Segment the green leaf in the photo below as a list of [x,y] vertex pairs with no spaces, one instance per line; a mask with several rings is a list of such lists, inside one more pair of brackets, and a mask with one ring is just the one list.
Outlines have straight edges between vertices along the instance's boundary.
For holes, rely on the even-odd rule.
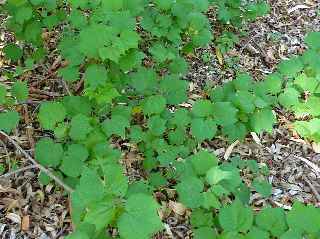
[[84,161],[88,158],[89,154],[86,148],[83,146],[79,144],[71,144],[68,148],[68,150],[63,157],[62,162],[60,168],[62,172],[66,175],[70,177],[76,177],[80,176],[84,167]]
[[229,125],[236,123],[238,120],[237,116],[238,110],[229,102],[218,102],[213,105],[213,114],[217,124],[220,125],[226,126]]
[[289,108],[299,103],[299,100],[300,94],[296,89],[289,87],[290,88],[286,88],[283,93],[279,95],[278,99],[280,104],[287,108]]
[[103,85],[106,82],[107,78],[107,71],[103,65],[91,65],[86,69],[85,76],[85,83],[87,87],[91,87],[95,88],[99,86],[99,85]]
[[179,201],[189,208],[195,208],[199,207],[202,203],[203,198],[201,192],[203,191],[204,187],[204,186],[201,180],[195,177],[185,177],[183,181],[179,183],[176,187],[179,197]]
[[256,217],[256,221],[255,219],[256,224],[259,228],[270,232],[274,237],[278,237],[284,233],[287,229],[287,227],[285,215],[284,210],[281,208],[264,208]]
[[136,89],[139,93],[143,93],[147,90],[150,90],[156,87],[157,83],[157,77],[156,72],[155,72],[152,70],[144,68],[141,68],[135,73],[131,76],[131,80],[130,85]]
[[197,117],[207,117],[212,115],[213,113],[213,104],[208,100],[197,100],[193,105],[192,110],[192,114]]
[[86,116],[79,114],[72,118],[70,125],[71,125],[69,133],[70,138],[76,141],[86,140],[88,134],[92,131],[92,128],[90,124],[90,118],[89,118]]
[[293,57],[288,60],[283,60],[278,66],[278,68],[281,74],[285,76],[292,77],[296,76],[298,73],[302,71],[304,67],[302,61],[297,57]]
[[213,153],[209,153],[209,152],[205,150],[202,150],[191,156],[190,160],[195,170],[198,175],[205,175],[208,170],[209,169],[215,166],[217,166],[218,162],[218,158]]
[[245,237],[245,239],[269,239],[270,237],[269,233],[256,227],[252,227],[250,230],[250,231]]
[[3,52],[5,53],[6,57],[12,60],[13,61],[17,61],[22,57],[23,53],[23,51],[16,45],[12,43],[10,44],[8,44],[4,47]]
[[28,7],[19,7],[18,9],[17,7],[17,12],[15,13],[15,17],[16,21],[20,24],[22,24],[26,21],[27,21],[32,18],[33,13],[32,8]]
[[216,232],[210,227],[201,227],[194,230],[194,237],[192,238],[197,239],[213,239],[217,238]]
[[205,120],[203,119],[195,118],[197,119],[193,119],[191,123],[191,130],[192,134],[198,142],[201,142],[207,139],[209,140],[213,138],[216,134],[217,130],[217,127],[216,122],[210,119]]
[[128,199],[125,208],[125,213],[121,215],[118,221],[118,226],[121,238],[126,239],[147,239],[151,238],[152,234],[157,232],[163,228],[162,222],[157,214],[157,210],[159,209],[159,206],[151,196],[143,194],[132,194]]
[[212,213],[209,212],[205,210],[201,209],[194,209],[191,214],[190,220],[191,226],[197,228],[195,227],[199,227],[212,226],[213,225],[213,221],[214,219]]
[[92,170],[94,169],[85,168],[83,172],[82,173],[78,187],[76,189],[79,194],[80,197],[84,204],[87,205],[91,204],[91,203],[100,201],[103,197],[104,193],[104,188],[101,180],[99,176],[96,171]]
[[26,82],[18,81],[14,83],[12,87],[12,93],[15,98],[20,102],[26,101],[28,98],[29,93],[28,91],[28,87]]
[[64,107],[61,103],[57,102],[43,102],[45,103],[41,103],[41,104],[38,116],[40,124],[43,128],[49,130],[53,130],[55,127],[57,123],[64,121],[64,120],[66,116],[66,111]]
[[268,75],[262,83],[264,89],[269,93],[273,94],[277,94],[281,91],[282,87],[282,79],[280,74],[276,73],[271,73],[273,74]]
[[320,231],[319,225],[320,219],[320,209],[315,207],[312,205],[303,205],[303,204],[299,202],[295,202],[293,205],[292,210],[289,211],[287,215],[287,220],[289,228],[298,231],[306,233],[319,233]]
[[79,80],[79,68],[71,65],[69,66],[68,66],[58,70],[58,75],[63,78],[63,80],[70,82],[74,82],[78,80]]
[[310,34],[309,32],[305,38],[305,41],[308,46],[312,49],[316,49],[316,50],[320,49],[320,45],[319,41],[320,37],[320,32],[310,32]]
[[41,165],[46,166],[50,166],[55,167],[59,165],[61,161],[63,154],[63,149],[61,144],[57,143],[56,143],[51,139],[47,138],[43,138],[38,141],[35,147],[35,158]]
[[163,119],[159,116],[152,116],[148,121],[148,126],[151,133],[156,136],[159,136],[164,133],[165,129],[166,129],[165,124],[166,126],[166,120]]
[[250,124],[253,131],[257,133],[261,133],[263,131],[270,132],[273,130],[273,126],[276,122],[276,118],[273,113],[272,110],[268,109],[263,109],[258,111],[257,111],[251,116],[250,120]]
[[102,166],[104,176],[105,180],[105,186],[108,193],[111,193],[117,196],[122,196],[122,197],[126,195],[128,188],[128,178],[125,176],[124,171],[121,165],[117,164],[107,164]]
[[219,216],[219,222],[223,229],[227,232],[245,232],[250,229],[253,223],[253,214],[250,208],[245,207],[239,200],[235,200],[232,204],[222,208],[220,211]]
[[104,121],[102,125],[103,129],[103,130],[108,137],[109,137],[112,135],[116,135],[122,137],[124,140],[126,133],[126,127],[127,129],[130,125],[129,119],[121,115],[115,115],[110,119],[108,119]]
[[151,96],[145,99],[145,100],[143,103],[143,111],[146,115],[159,114],[161,113],[165,110],[166,106],[166,100],[163,96],[157,95],[155,96]]
[[232,178],[232,173],[228,171],[222,170],[218,167],[213,167],[207,171],[206,176],[206,181],[211,185],[215,185],[219,183],[220,181],[230,179]]
[[236,124],[228,125],[229,126],[224,126],[222,129],[223,134],[227,135],[229,140],[233,142],[233,141],[238,140],[244,140],[248,132],[247,128],[243,123],[237,122]]
[[252,183],[252,185],[258,193],[259,193],[264,197],[269,197],[272,193],[272,185],[266,181],[264,180],[259,180],[256,178],[255,178]]
[[221,206],[221,204],[218,199],[216,195],[212,192],[208,191],[203,193],[203,200],[202,207],[209,210],[213,208],[215,209],[219,209]]
[[4,86],[0,84],[0,104],[5,104],[6,100],[7,91],[5,87]]
[[3,132],[9,133],[15,128],[16,128],[20,120],[20,117],[18,113],[14,111],[9,111],[7,112],[1,112],[0,115],[0,130],[5,131]]

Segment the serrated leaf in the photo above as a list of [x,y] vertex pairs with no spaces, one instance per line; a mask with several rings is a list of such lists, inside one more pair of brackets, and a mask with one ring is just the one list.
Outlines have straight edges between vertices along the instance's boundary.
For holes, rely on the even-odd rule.
[[18,81],[14,83],[12,87],[12,93],[13,95],[19,102],[26,101],[28,98],[29,93],[27,84],[26,82]]
[[287,108],[289,108],[299,103],[299,101],[300,93],[295,89],[291,87],[287,88],[286,88],[283,93],[280,94],[278,98],[280,104]]
[[273,113],[272,110],[268,109],[263,109],[258,111],[257,111],[251,116],[250,120],[250,124],[253,131],[257,133],[261,133],[262,131],[271,132],[273,128],[273,126],[276,122],[276,118]]
[[250,231],[245,237],[245,239],[269,239],[270,237],[269,233],[256,227],[252,227],[250,230]]
[[13,61],[17,61],[22,57],[23,53],[23,52],[17,45],[13,44],[8,44],[3,48],[3,52],[5,53],[5,56]]
[[287,226],[286,221],[284,210],[281,208],[264,208],[256,217],[255,222],[258,227],[263,230],[268,231],[274,236],[277,237],[281,235],[287,230]]
[[197,100],[193,105],[192,110],[192,114],[197,117],[207,117],[212,115],[213,114],[213,110],[214,108],[212,102],[208,100]]
[[320,219],[320,209],[315,207],[312,205],[303,205],[303,204],[299,202],[295,202],[293,205],[292,210],[288,211],[287,218],[288,226],[292,229],[299,231],[303,233],[319,233],[320,231],[319,225]]
[[103,129],[103,130],[108,137],[109,137],[112,135],[116,135],[121,137],[124,138],[126,134],[125,129],[130,126],[129,119],[121,115],[115,115],[110,119],[108,119],[104,121],[102,125]]
[[232,173],[228,171],[222,170],[218,167],[213,167],[207,171],[206,176],[206,181],[211,185],[215,185],[219,183],[220,181],[224,180],[231,179],[232,175]]
[[126,195],[128,188],[128,178],[125,176],[123,168],[118,164],[107,164],[102,166],[103,174],[105,178],[105,188],[106,186],[107,193],[111,193],[117,196],[122,196],[122,197]]
[[71,121],[70,124],[71,125],[69,133],[70,138],[76,141],[86,140],[88,134],[92,131],[92,128],[90,124],[90,118],[89,118],[86,116],[79,114],[75,116],[74,116]]
[[156,136],[159,136],[164,133],[165,129],[166,129],[165,124],[166,126],[166,120],[163,119],[159,116],[152,116],[148,121],[148,126],[151,133]]
[[225,126],[233,124],[237,122],[238,120],[237,116],[238,110],[229,102],[218,102],[213,105],[213,115],[216,122],[219,125]]
[[320,49],[320,45],[319,41],[320,37],[320,32],[310,32],[310,34],[309,32],[305,38],[305,41],[308,46],[312,49]]
[[64,107],[61,103],[57,102],[46,102],[41,104],[38,116],[39,120],[40,123],[43,128],[49,130],[53,130],[55,127],[57,123],[64,121],[64,120],[66,116],[66,111]]
[[143,194],[132,194],[128,199],[125,208],[125,213],[121,215],[118,221],[118,225],[120,236],[124,239],[149,239],[153,234],[157,232],[163,228],[161,221],[157,213],[159,206],[151,196]]
[[60,168],[62,172],[68,176],[72,177],[76,177],[80,176],[84,167],[84,161],[88,158],[89,154],[86,148],[83,146],[79,144],[73,144],[69,146],[67,151],[63,157],[62,162]]
[[178,193],[179,197],[179,201],[189,208],[195,208],[199,207],[202,203],[203,198],[201,192],[203,191],[204,187],[204,186],[201,180],[195,177],[187,177],[175,187]]
[[163,96],[157,95],[153,96],[151,96],[145,99],[145,100],[143,103],[143,111],[146,115],[159,114],[165,110],[166,106],[166,100]]
[[85,205],[89,205],[90,203],[99,201],[103,198],[104,192],[104,188],[101,180],[99,176],[96,171],[92,170],[94,169],[85,168],[83,172],[82,173],[78,187],[76,189],[81,199]]
[[272,185],[266,181],[264,180],[262,180],[254,179],[252,183],[252,185],[258,193],[259,193],[264,197],[269,197],[272,193]]
[[278,66],[278,68],[281,74],[285,76],[292,77],[297,76],[295,75],[302,71],[304,67],[302,62],[299,57],[294,57],[288,60],[283,60]]
[[157,83],[156,78],[157,80],[157,76],[156,73],[152,70],[147,69],[145,68],[141,68],[135,73],[131,76],[131,80],[130,85],[136,89],[139,93],[144,93],[144,91],[149,90],[150,90],[156,87]]
[[78,80],[79,80],[79,68],[71,65],[64,68],[58,70],[58,75],[63,78],[63,80],[70,82],[74,82]]
[[219,218],[219,222],[223,229],[227,232],[245,232],[250,229],[253,223],[253,214],[250,208],[245,207],[240,201],[236,200],[232,204],[227,206],[220,209]]
[[198,175],[205,175],[208,170],[209,169],[215,166],[217,166],[218,162],[218,158],[213,153],[209,153],[209,152],[205,150],[202,150],[191,156],[190,160],[195,170]]
[[10,133],[16,126],[17,128],[18,122],[19,124],[20,117],[18,113],[14,111],[10,111],[6,112],[1,112],[0,115],[0,130],[2,130],[7,133]]
[[191,123],[191,130],[192,134],[198,142],[201,142],[207,139],[209,140],[213,138],[216,134],[217,130],[217,127],[216,122],[210,119],[204,120],[205,119],[195,118],[197,119],[193,119]]
[[51,166],[55,167],[59,165],[61,161],[63,154],[63,149],[61,144],[57,143],[55,143],[52,139],[46,138],[42,139],[40,139],[37,143],[35,147],[35,158],[41,165],[46,166]]
[[99,86],[99,85],[103,85],[106,82],[107,78],[107,71],[104,66],[100,65],[91,65],[86,69],[85,76],[85,83],[87,87],[91,87],[95,88]]

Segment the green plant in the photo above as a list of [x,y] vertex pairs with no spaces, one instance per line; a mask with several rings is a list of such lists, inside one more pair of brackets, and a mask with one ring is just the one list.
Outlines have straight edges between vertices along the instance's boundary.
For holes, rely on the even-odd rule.
[[279,66],[278,70],[285,80],[285,88],[279,96],[279,103],[286,108],[294,113],[297,120],[293,125],[295,129],[301,136],[316,142],[320,142],[318,130],[320,126],[320,118],[319,120],[320,113],[318,105],[320,101],[319,95],[320,77],[319,69],[320,65],[318,59],[320,52],[320,47],[319,42],[320,34],[317,32],[313,32],[308,35],[305,41],[309,48],[302,56],[294,57],[288,60],[283,61]]
[[[105,233],[107,227],[116,227],[122,239],[146,239],[164,228],[157,211],[163,209],[152,193],[167,188],[175,189],[174,198],[192,210],[190,221],[196,238],[268,238],[273,235],[315,236],[320,234],[314,223],[319,221],[319,209],[295,203],[294,208],[286,217],[282,209],[266,209],[257,215],[249,207],[250,191],[256,191],[263,197],[270,197],[271,187],[265,179],[267,168],[253,160],[242,160],[235,158],[227,162],[220,162],[214,154],[202,148],[202,143],[222,134],[230,140],[243,139],[248,132],[271,131],[276,119],[271,109],[282,89],[281,77],[276,73],[261,82],[254,82],[249,75],[241,73],[234,81],[205,92],[208,96],[193,102],[192,109],[183,108],[182,103],[188,100],[188,83],[181,79],[189,70],[185,54],[211,42],[212,36],[208,20],[204,14],[210,4],[205,0],[115,0],[75,1],[9,0],[4,8],[12,16],[7,27],[16,33],[17,38],[33,46],[31,56],[28,48],[21,49],[17,46],[8,46],[5,53],[8,58],[23,64],[26,56],[37,61],[46,54],[35,54],[46,51],[46,45],[42,38],[43,29],[53,30],[56,26],[63,30],[57,49],[68,66],[59,69],[58,74],[70,85],[77,81],[84,80],[84,89],[81,95],[70,95],[52,102],[40,103],[38,118],[41,128],[53,132],[53,137],[40,139],[35,146],[35,159],[42,165],[50,169],[70,187],[72,220],[76,230],[66,238],[98,239],[111,238]],[[27,99],[28,93],[25,83],[17,81],[10,90],[12,94],[7,94],[7,88],[0,86],[0,100],[7,110],[0,114],[0,130],[9,133],[19,124],[19,114],[14,111],[14,105],[23,103]],[[132,164],[138,164],[148,179],[130,184],[125,169]],[[246,185],[240,177],[244,169],[254,175],[251,185]],[[306,218],[305,223],[297,226],[297,217],[306,212],[311,215],[312,219]],[[41,172],[38,177],[41,183],[48,184],[52,179]],[[125,143],[127,151],[116,145]],[[274,229],[275,222],[278,229]]]

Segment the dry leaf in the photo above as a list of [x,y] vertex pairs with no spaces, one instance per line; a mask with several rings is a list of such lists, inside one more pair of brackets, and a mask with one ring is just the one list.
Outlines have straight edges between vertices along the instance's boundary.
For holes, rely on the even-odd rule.
[[30,227],[30,216],[28,215],[24,216],[23,215],[21,226],[21,230],[24,231],[28,231]]

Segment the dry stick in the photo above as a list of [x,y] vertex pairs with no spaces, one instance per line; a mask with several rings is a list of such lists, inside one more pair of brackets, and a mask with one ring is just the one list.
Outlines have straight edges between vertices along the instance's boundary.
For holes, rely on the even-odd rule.
[[19,144],[8,135],[2,131],[0,131],[0,135],[1,134],[7,138],[24,156],[38,168],[46,174],[52,179],[59,185],[64,188],[64,189],[70,193],[74,191],[74,189],[73,189],[67,185],[60,179],[57,177],[49,170],[40,164],[34,159],[24,150],[21,148]]
[[26,171],[30,169],[38,168],[39,167],[35,165],[31,165],[29,166],[23,167],[13,171],[6,173],[7,174],[0,175],[0,179],[3,178],[8,178],[16,174]]
[[308,179],[306,176],[302,176],[303,180],[308,184],[311,190],[314,194],[314,195],[319,203],[320,201],[320,195],[314,186]]

